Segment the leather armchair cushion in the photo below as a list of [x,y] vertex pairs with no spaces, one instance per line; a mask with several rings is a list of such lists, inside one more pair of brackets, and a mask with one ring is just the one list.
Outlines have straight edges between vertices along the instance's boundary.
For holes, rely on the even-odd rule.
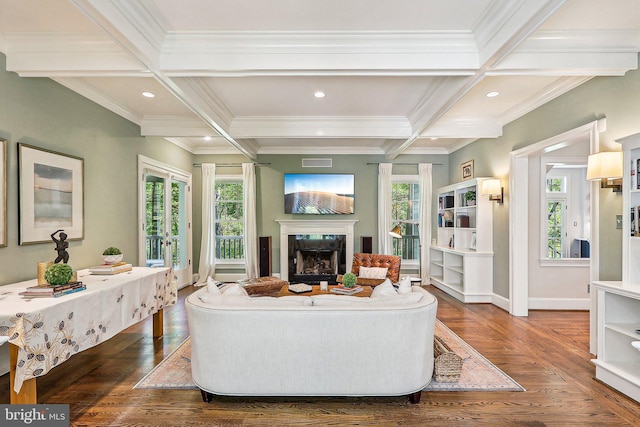
[[[378,254],[356,253],[353,255],[352,273],[359,277],[360,267],[374,267],[387,268],[387,278],[396,284],[399,280],[401,263],[401,258],[398,256]],[[381,284],[386,279],[368,279],[358,277],[358,284],[362,285],[375,286]],[[337,278],[340,280],[341,276]]]

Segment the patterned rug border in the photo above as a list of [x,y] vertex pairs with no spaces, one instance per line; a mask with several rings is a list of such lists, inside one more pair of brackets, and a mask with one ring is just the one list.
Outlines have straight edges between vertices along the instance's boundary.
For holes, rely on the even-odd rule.
[[[458,350],[457,354],[465,353],[469,354],[468,358],[473,357],[482,362],[485,368],[491,371],[492,374],[501,379],[504,384],[503,386],[494,385],[490,388],[484,388],[481,386],[462,386],[458,383],[450,383],[438,382],[433,379],[429,385],[422,390],[425,391],[508,391],[523,392],[527,390],[493,363],[460,337],[442,322],[436,319],[436,330],[439,328],[446,330],[452,340],[456,341],[457,346],[447,340],[447,344],[454,350]],[[464,376],[465,367],[470,370],[469,364],[463,363],[462,369],[463,373],[460,377]],[[464,351],[459,351],[460,346]],[[465,361],[468,359],[463,357]]]
[[[518,392],[527,391],[523,387],[440,321],[436,319],[436,335],[441,329],[440,335],[447,335],[445,341],[451,349],[462,357],[464,361],[462,369],[461,380],[455,383],[444,383],[433,380],[423,391],[427,392],[450,391],[514,391]],[[184,371],[186,363],[190,364],[190,358],[185,356],[175,357],[182,354],[184,346],[190,344],[190,337],[188,337],[174,350],[139,381],[135,384],[134,389],[198,389],[189,377],[189,385],[185,381]],[[164,367],[177,365],[176,376],[172,376],[170,371]]]

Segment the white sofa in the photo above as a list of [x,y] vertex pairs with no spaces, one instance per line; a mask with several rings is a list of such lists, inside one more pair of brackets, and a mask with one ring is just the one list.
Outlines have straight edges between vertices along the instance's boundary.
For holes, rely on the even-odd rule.
[[252,396],[383,396],[408,395],[412,403],[419,402],[421,390],[431,382],[434,364],[433,345],[437,299],[422,288],[413,286],[411,293],[367,298],[340,295],[297,296],[276,298],[221,294],[214,288],[210,294],[206,287],[192,294],[185,300],[192,345],[191,365],[194,383],[200,388],[205,402],[210,402],[215,395]]

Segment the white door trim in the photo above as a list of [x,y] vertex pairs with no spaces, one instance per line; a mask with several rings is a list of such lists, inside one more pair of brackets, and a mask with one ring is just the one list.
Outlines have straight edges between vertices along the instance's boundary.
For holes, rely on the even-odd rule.
[[[528,215],[529,210],[528,195],[528,168],[529,158],[536,157],[548,152],[571,145],[588,136],[590,141],[590,153],[597,153],[600,147],[599,133],[606,131],[606,119],[603,118],[539,142],[511,152],[510,157],[510,168],[509,239],[509,313],[516,316],[527,316],[529,307],[528,298],[528,260],[529,256]],[[591,202],[592,224],[590,258],[590,276],[592,281],[599,278],[599,186],[596,182],[592,183]]]
[[[186,201],[187,234],[185,245],[187,252],[188,265],[183,274],[178,275],[174,274],[174,279],[179,281],[178,288],[191,284],[193,276],[192,250],[192,197],[191,193],[192,181],[192,174],[142,155],[138,155],[138,177],[139,181],[138,192],[138,247],[139,265],[146,265],[145,232],[145,208],[146,204],[145,193],[145,176],[146,172],[150,172],[166,178],[169,185],[173,179],[185,182],[188,187],[188,193]],[[167,212],[168,217],[171,212]],[[170,220],[166,223],[170,224]]]

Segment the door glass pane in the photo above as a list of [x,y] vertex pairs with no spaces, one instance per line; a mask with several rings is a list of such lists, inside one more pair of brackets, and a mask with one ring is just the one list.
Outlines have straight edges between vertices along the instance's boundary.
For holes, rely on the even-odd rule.
[[145,214],[146,222],[146,265],[151,266],[164,265],[165,249],[164,241],[165,231],[165,210],[164,206],[165,182],[164,178],[159,177],[147,174],[145,179],[146,187],[146,210]]
[[186,183],[181,181],[172,180],[171,189],[172,200],[171,201],[171,233],[172,237],[171,242],[171,260],[172,266],[175,271],[187,268],[187,252],[186,248],[187,236],[186,201]]

